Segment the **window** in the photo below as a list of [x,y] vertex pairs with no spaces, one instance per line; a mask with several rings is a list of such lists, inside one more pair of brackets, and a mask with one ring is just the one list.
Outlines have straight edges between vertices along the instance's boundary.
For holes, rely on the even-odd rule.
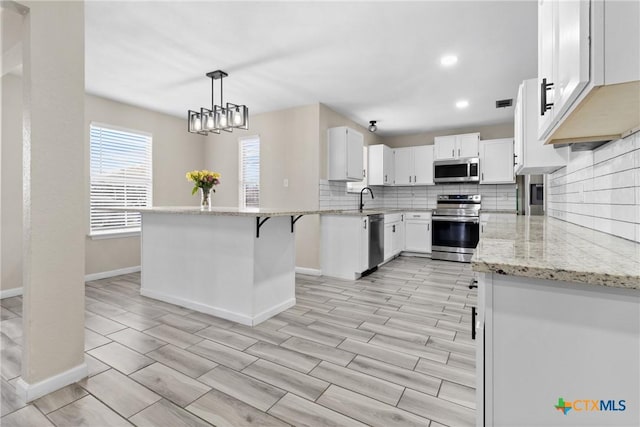
[[105,208],[148,207],[152,205],[152,135],[143,132],[127,130],[107,125],[92,123],[90,127],[90,235],[94,236],[108,234],[140,231],[141,220],[139,212],[119,212],[106,210]]
[[258,208],[260,204],[260,141],[258,136],[246,138],[240,138],[240,175],[239,179],[240,185],[239,194],[240,204],[240,208]]

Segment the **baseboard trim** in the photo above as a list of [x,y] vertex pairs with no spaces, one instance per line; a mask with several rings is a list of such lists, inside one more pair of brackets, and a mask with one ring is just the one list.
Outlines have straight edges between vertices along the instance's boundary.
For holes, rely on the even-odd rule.
[[19,296],[23,294],[23,287],[19,287],[17,288],[8,289],[4,290],[0,290],[0,300],[6,298],[14,297],[15,296]]
[[76,382],[88,376],[88,367],[84,361],[82,364],[63,372],[33,384],[29,384],[20,377],[16,383],[16,391],[19,397],[26,402],[30,402],[52,392],[60,389],[68,385]]
[[103,279],[121,275],[133,273],[141,271],[141,266],[139,265],[137,266],[129,267],[108,271],[90,274],[85,275],[85,282]]
[[323,272],[319,269],[300,267],[295,267],[295,273],[313,276],[321,276]]
[[255,326],[265,320],[289,308],[294,306],[296,302],[295,298],[291,298],[252,317],[241,313],[234,312],[221,308],[200,303],[195,301],[182,298],[156,291],[141,288],[140,293],[143,296],[174,304],[217,317],[235,322],[248,326]]

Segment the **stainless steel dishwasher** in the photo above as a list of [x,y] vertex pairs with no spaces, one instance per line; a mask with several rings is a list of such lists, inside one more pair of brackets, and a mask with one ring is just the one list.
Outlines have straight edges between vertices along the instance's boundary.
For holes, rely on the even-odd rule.
[[384,252],[384,214],[373,214],[368,216],[369,220],[369,258],[368,256],[369,263],[368,265],[369,269],[373,269],[383,262]]

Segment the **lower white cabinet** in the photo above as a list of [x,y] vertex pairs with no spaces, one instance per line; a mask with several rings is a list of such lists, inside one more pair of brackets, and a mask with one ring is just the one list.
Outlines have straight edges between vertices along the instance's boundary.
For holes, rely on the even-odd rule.
[[322,274],[326,276],[352,280],[359,278],[362,272],[368,270],[369,242],[369,220],[367,216],[329,215],[321,215],[321,264]]
[[404,240],[405,236],[404,223],[404,214],[398,213],[384,215],[384,259],[385,261],[399,254],[404,248]]
[[432,236],[431,223],[431,212],[407,212],[405,215],[405,240],[404,251],[419,253],[431,253]]

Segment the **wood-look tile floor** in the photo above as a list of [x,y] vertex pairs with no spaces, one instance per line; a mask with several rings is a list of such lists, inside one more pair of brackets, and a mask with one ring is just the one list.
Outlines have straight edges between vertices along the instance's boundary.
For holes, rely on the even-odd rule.
[[25,405],[16,397],[14,385],[20,374],[22,331],[20,296],[1,300],[1,426],[14,426],[210,426],[429,426],[474,426],[475,347],[470,335],[470,307],[476,305],[476,292],[467,287],[473,275],[469,265],[400,256],[364,279],[353,281],[298,275],[296,279],[296,306],[252,328],[140,296],[140,275],[132,274],[86,283],[86,356],[90,377]]

